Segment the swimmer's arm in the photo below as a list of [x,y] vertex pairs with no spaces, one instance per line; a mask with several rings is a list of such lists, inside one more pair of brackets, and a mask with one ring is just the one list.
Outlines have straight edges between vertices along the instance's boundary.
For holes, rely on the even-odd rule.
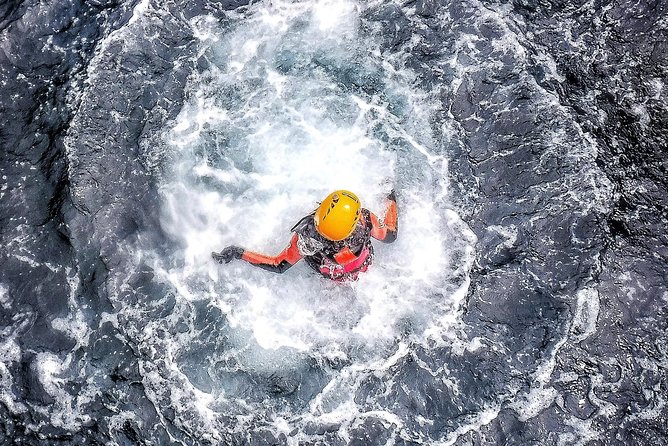
[[272,272],[279,273],[283,273],[299,261],[302,257],[297,246],[298,234],[293,234],[290,244],[276,256],[270,256],[246,250],[244,250],[240,258],[253,265]]
[[388,243],[394,242],[396,240],[398,229],[398,220],[396,198],[394,191],[391,191],[387,198],[387,205],[385,215],[382,222],[380,220],[373,212],[370,212],[370,217],[372,225],[371,236],[383,242]]

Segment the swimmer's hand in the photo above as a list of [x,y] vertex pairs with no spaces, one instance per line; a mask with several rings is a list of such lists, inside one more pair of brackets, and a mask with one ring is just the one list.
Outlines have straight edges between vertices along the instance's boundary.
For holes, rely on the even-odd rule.
[[221,264],[226,263],[226,264],[235,259],[241,259],[244,252],[243,248],[236,246],[232,245],[223,249],[220,253],[212,252],[211,254],[213,259],[217,262]]

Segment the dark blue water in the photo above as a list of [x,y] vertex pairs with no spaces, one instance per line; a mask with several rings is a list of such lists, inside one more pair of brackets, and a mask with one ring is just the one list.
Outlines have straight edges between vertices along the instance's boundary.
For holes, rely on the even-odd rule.
[[[668,77],[666,4],[659,2],[352,2],[335,0],[316,2],[70,2],[7,1],[0,5],[0,237],[0,444],[204,445],[209,444],[667,445],[668,214],[666,82]],[[330,285],[300,264],[279,276],[238,263],[222,266],[210,262],[209,252],[233,243],[273,254],[284,247],[292,225],[331,190],[341,187],[355,189],[367,207],[382,214],[384,196],[393,186],[397,191],[401,230],[396,244],[377,246],[375,265],[354,285]]]

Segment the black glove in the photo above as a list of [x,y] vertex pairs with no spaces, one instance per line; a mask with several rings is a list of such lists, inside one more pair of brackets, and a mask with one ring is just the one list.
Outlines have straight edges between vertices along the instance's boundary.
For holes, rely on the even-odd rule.
[[221,264],[224,263],[228,263],[234,259],[241,259],[244,252],[244,249],[240,247],[231,245],[225,248],[219,253],[213,252],[211,254],[214,260]]

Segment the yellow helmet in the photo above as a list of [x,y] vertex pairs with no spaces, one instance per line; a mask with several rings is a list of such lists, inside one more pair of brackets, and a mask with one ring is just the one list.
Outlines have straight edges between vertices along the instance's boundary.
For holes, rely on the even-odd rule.
[[326,197],[315,212],[314,220],[316,228],[321,235],[329,240],[336,241],[342,240],[348,237],[354,230],[359,218],[360,202],[357,196],[351,192],[346,190],[337,190]]

